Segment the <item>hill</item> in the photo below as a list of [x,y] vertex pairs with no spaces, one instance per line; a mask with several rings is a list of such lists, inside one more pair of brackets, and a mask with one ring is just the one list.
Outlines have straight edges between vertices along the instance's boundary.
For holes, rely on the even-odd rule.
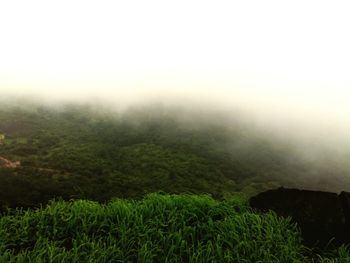
[[0,148],[0,156],[9,160],[20,161],[21,166],[14,169],[0,169],[0,202],[2,207],[31,207],[47,203],[51,198],[60,197],[64,199],[84,198],[103,202],[115,197],[128,197],[139,198],[148,193],[162,190],[169,193],[209,193],[219,197],[228,192],[243,192],[250,195],[283,185],[293,187],[305,187],[336,191],[350,188],[350,182],[343,176],[348,170],[332,162],[330,158],[323,162],[312,162],[301,157],[293,141],[286,137],[277,137],[255,128],[239,114],[231,115],[216,111],[196,108],[155,105],[132,107],[123,111],[117,111],[112,108],[99,105],[86,104],[62,105],[56,107],[33,103],[24,102],[19,105],[1,106],[0,111],[0,131],[6,136]]

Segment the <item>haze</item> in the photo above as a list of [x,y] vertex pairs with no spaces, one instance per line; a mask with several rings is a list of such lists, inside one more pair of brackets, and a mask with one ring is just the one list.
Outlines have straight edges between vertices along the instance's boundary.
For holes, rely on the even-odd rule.
[[350,22],[348,1],[192,1],[58,1],[3,1],[0,5],[0,90],[3,98],[10,94],[32,96],[49,99],[96,99],[123,102],[140,102],[151,98],[165,101],[176,100],[191,105],[191,101],[198,101],[206,105],[243,109],[256,116],[258,121],[268,126],[277,124],[288,129],[296,123],[298,128],[306,126],[314,130],[332,131],[331,136],[345,139],[349,129],[350,69],[350,39],[347,33]]

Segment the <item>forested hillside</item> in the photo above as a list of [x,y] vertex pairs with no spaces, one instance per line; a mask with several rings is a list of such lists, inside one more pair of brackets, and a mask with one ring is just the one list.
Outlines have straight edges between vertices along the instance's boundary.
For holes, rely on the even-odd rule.
[[85,104],[50,107],[34,103],[25,103],[15,106],[1,106],[0,111],[0,134],[4,134],[0,149],[0,156],[12,162],[20,160],[21,164],[18,168],[0,168],[0,201],[2,207],[33,206],[44,203],[57,196],[64,199],[81,198],[103,201],[116,197],[140,197],[149,192],[162,191],[172,193],[210,193],[219,198],[225,193],[241,191],[249,195],[282,185],[289,186],[336,189],[340,186],[345,187],[350,184],[336,176],[341,173],[333,169],[333,177],[329,177],[328,170],[302,159],[287,137],[274,138],[265,133],[254,128],[237,117],[226,116],[223,112],[157,105],[140,106],[121,111]]

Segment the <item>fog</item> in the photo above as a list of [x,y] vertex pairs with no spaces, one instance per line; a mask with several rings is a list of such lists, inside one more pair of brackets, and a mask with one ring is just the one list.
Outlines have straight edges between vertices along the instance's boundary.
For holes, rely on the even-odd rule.
[[[140,112],[146,118],[141,122],[158,118],[158,116],[166,116],[179,120],[180,125],[187,126],[200,130],[208,125],[235,131],[247,131],[246,137],[249,141],[237,139],[232,147],[232,153],[237,154],[237,149],[244,149],[250,143],[254,144],[256,139],[270,142],[277,149],[289,149],[288,151],[282,150],[280,154],[287,154],[282,158],[286,158],[295,163],[297,168],[304,163],[307,167],[308,174],[299,173],[294,174],[300,178],[295,181],[294,187],[303,187],[309,189],[333,191],[343,191],[349,181],[350,167],[348,160],[350,152],[349,124],[348,119],[336,104],[329,105],[318,103],[319,109],[312,106],[310,110],[297,100],[292,103],[292,98],[284,97],[273,98],[272,94],[261,96],[257,93],[252,94],[237,88],[234,92],[221,90],[188,90],[184,91],[178,90],[169,91],[163,90],[136,90],[126,92],[121,90],[111,90],[100,88],[81,91],[77,89],[64,92],[52,89],[40,90],[30,89],[25,92],[11,91],[3,91],[0,100],[0,111],[7,107],[13,107],[32,110],[39,106],[44,106],[60,111],[71,105],[76,105],[83,109],[87,105],[92,106],[93,111],[114,116],[121,116],[138,125],[134,112]],[[302,184],[298,184],[301,176],[304,180]],[[254,154],[255,150],[251,148],[251,154]],[[264,150],[260,148],[256,150],[260,152]],[[324,184],[319,182],[326,179]]]
[[346,94],[337,94],[340,98],[336,98],[330,94],[326,95],[321,92],[313,94],[313,99],[306,96],[299,96],[295,93],[291,94],[281,91],[259,92],[255,90],[247,90],[240,88],[234,88],[227,90],[217,88],[189,89],[185,90],[179,89],[136,89],[132,90],[100,88],[92,89],[50,89],[49,87],[44,90],[39,89],[15,90],[1,90],[3,102],[28,98],[32,100],[46,104],[58,105],[62,103],[98,103],[102,105],[108,105],[116,109],[122,110],[134,105],[145,105],[151,103],[160,103],[171,106],[184,106],[188,108],[201,108],[221,111],[231,115],[244,114],[252,124],[263,129],[274,130],[278,133],[297,134],[302,137],[313,137],[325,142],[331,142],[338,141],[343,147],[349,144],[350,119],[348,105],[341,102],[347,98]]
[[68,103],[89,103],[125,112],[132,106],[159,103],[166,107],[180,107],[199,110],[205,118],[211,112],[218,112],[227,116],[227,126],[232,118],[238,118],[271,139],[291,142],[305,158],[317,160],[326,153],[344,162],[350,152],[350,76],[350,39],[346,33],[350,22],[347,1],[339,1],[335,4],[319,1],[294,1],[288,4],[277,1],[248,1],[243,3],[224,1],[219,4],[202,1],[179,1],[170,4],[163,1],[137,1],[133,4],[110,1],[101,4],[96,1],[61,1],[55,4],[44,1],[23,1],[20,5],[12,2],[0,3],[0,26],[1,39],[0,44],[0,100],[2,104],[20,105],[24,99],[58,107]]

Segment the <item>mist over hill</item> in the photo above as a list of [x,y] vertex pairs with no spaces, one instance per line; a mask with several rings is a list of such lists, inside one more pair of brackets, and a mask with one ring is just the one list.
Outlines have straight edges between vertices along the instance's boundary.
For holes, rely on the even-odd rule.
[[10,161],[20,161],[21,166],[14,169],[0,168],[1,206],[33,206],[56,197],[67,199],[76,198],[87,198],[100,201],[104,201],[114,197],[140,197],[149,192],[162,191],[173,193],[189,192],[194,193],[210,193],[218,197],[230,192],[244,192],[249,195],[280,186],[284,186],[331,191],[338,191],[350,189],[349,170],[345,150],[339,151],[315,137],[309,140],[296,135],[292,131],[274,130],[260,125],[252,116],[241,110],[231,111],[195,104],[167,104],[163,102],[152,102],[121,107],[105,103],[41,103],[37,101],[24,99],[14,101],[9,100],[0,106],[0,131],[5,137],[0,148],[0,156]]

